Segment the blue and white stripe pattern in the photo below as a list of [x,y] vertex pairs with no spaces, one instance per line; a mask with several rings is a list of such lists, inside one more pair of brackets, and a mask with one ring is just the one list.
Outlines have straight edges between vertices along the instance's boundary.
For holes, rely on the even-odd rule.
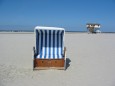
[[64,50],[63,42],[64,38],[63,40],[64,36],[64,30],[50,30],[40,29],[36,29],[36,46],[37,54],[37,58],[42,59],[62,59],[63,57],[63,48]]

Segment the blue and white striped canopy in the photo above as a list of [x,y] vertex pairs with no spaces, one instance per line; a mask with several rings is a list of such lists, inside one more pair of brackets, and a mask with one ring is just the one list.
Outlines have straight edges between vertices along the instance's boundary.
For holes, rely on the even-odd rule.
[[64,34],[65,30],[62,28],[47,27],[37,27],[35,28],[36,36],[36,49],[37,57],[35,58],[44,59],[62,59],[63,57],[64,42]]

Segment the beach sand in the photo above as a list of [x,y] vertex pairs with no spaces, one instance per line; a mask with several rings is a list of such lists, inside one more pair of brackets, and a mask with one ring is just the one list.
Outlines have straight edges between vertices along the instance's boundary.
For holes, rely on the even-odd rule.
[[67,54],[67,62],[68,62],[66,71],[62,70],[41,70],[33,71],[33,67],[32,52],[33,46],[35,46],[35,34],[33,33],[5,33],[1,32],[0,35],[0,86],[115,86],[115,34],[106,33],[98,34],[77,33],[66,33],[65,36],[65,45],[67,49],[66,56]]

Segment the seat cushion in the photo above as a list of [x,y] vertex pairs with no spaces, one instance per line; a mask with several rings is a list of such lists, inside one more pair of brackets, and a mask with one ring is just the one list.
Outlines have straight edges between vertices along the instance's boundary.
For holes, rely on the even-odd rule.
[[61,59],[65,57],[63,55],[59,55],[55,54],[54,56],[54,54],[50,55],[46,54],[47,55],[37,55],[36,59],[37,58],[42,59]]

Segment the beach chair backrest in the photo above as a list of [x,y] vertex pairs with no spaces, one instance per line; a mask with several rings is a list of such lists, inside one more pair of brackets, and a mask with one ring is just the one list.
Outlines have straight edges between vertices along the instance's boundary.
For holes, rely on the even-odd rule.
[[42,59],[62,59],[63,57],[63,55],[64,51],[63,53],[64,45],[64,36],[65,30],[62,28],[47,27],[37,27],[35,28],[36,36],[36,48],[37,58]]

